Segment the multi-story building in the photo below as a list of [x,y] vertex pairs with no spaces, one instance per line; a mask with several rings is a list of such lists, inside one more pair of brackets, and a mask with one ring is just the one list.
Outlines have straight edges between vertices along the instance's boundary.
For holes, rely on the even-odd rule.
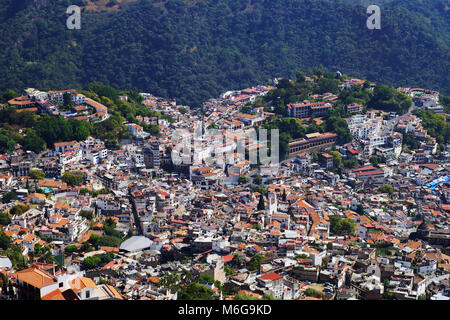
[[33,88],[28,88],[26,89],[25,90],[25,95],[26,95],[33,101],[45,101],[47,100],[49,96],[47,92],[43,92]]
[[143,129],[143,127],[133,123],[129,124],[126,124],[126,127],[133,137],[138,138],[145,138],[149,136],[151,134],[146,133]]
[[64,96],[65,94],[69,94],[72,102],[78,105],[78,104],[82,104],[86,102],[86,98],[83,94],[78,94],[77,90],[73,89],[68,89],[70,90],[50,91],[48,93],[49,100],[58,102],[59,103],[63,103],[64,101]]
[[144,159],[145,166],[148,168],[156,168],[154,169],[160,168],[160,152],[159,144],[156,142],[149,144],[143,149]]
[[326,115],[328,110],[332,109],[332,105],[330,103],[321,101],[322,102],[316,102],[312,103],[307,100],[299,103],[289,104],[287,106],[288,116],[298,118],[317,117]]
[[347,112],[350,113],[358,113],[362,112],[363,106],[360,104],[356,103],[352,103],[352,104],[347,105]]
[[289,143],[289,156],[293,156],[298,153],[304,151],[304,152],[309,151],[314,151],[322,149],[330,148],[334,144],[336,143],[337,139],[337,134],[330,132],[328,132],[323,134],[319,133],[306,134],[306,138],[298,139],[294,140]]
[[26,161],[26,162],[15,163],[11,164],[11,169],[14,177],[28,176],[29,175],[29,171],[31,168],[31,162]]

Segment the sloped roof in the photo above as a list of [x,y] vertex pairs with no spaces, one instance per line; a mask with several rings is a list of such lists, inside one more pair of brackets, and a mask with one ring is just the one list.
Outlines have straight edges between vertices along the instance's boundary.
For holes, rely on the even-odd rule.
[[85,288],[93,288],[93,289],[97,288],[97,287],[93,281],[92,280],[92,279],[85,277],[79,277],[75,279],[73,279],[70,283],[70,285],[73,291],[76,292],[77,292]]
[[30,285],[39,289],[46,286],[56,283],[56,279],[49,274],[37,268],[29,268],[24,270],[16,272],[13,276],[17,279],[29,284]]
[[73,290],[71,289],[66,290],[62,292],[60,289],[57,289],[53,291],[42,297],[41,300],[79,300],[79,299]]

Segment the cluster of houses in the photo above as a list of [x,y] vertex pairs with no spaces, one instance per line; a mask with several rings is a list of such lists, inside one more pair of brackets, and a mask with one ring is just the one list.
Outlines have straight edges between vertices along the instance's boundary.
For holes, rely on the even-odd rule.
[[[160,126],[160,134],[152,137],[138,124],[126,125],[134,139],[121,142],[119,150],[108,150],[102,141],[90,137],[83,141],[60,142],[39,157],[18,147],[12,153],[1,157],[0,187],[2,192],[14,191],[18,197],[0,209],[12,219],[1,229],[30,264],[20,271],[7,256],[0,258],[0,270],[14,285],[14,296],[19,299],[64,300],[124,299],[153,300],[178,299],[178,292],[168,285],[168,275],[176,273],[175,286],[196,278],[217,299],[232,299],[238,295],[250,295],[260,299],[268,295],[281,299],[335,299],[339,300],[395,298],[405,300],[416,300],[425,297],[434,300],[450,300],[449,278],[450,272],[450,179],[448,175],[448,147],[437,155],[435,141],[428,137],[418,118],[409,114],[399,117],[371,111],[363,114],[362,105],[347,105],[349,128],[355,139],[346,145],[336,146],[336,133],[313,133],[289,143],[289,158],[276,165],[278,170],[270,170],[270,165],[255,165],[247,158],[265,142],[249,139],[245,132],[275,115],[263,108],[248,106],[274,87],[258,86],[238,91],[230,91],[194,110],[146,93],[143,104],[149,108],[170,115],[174,122],[154,117],[140,117],[139,121]],[[331,108],[337,97],[330,93],[289,106],[293,116],[302,118],[323,116],[322,111]],[[123,241],[115,246],[101,246],[92,251],[85,249],[86,243],[96,237],[105,237],[107,219],[114,221],[114,231]],[[14,103],[58,101],[62,94],[29,91],[27,96],[16,98]],[[421,140],[421,151],[414,154],[402,151],[402,136],[395,128],[408,132]],[[357,158],[357,167],[338,169],[331,148],[345,159]],[[90,100],[70,90],[74,104],[96,106]],[[43,262],[39,252],[40,247],[48,248],[58,262]],[[81,174],[83,181],[75,186],[63,178],[66,172]],[[88,268],[86,261],[106,256],[110,261]],[[195,135],[199,121],[203,128],[215,128],[214,133]],[[337,220],[351,225],[352,231],[339,233]],[[45,178],[38,180],[29,176],[32,170],[43,170]],[[195,152],[183,153],[180,144],[195,144]],[[346,80],[342,88],[365,83],[358,79]],[[226,131],[234,137],[231,141],[217,139],[217,135]],[[377,166],[368,160],[374,154],[385,160]],[[214,156],[221,152],[231,155],[232,163]],[[380,186],[392,186],[392,192],[381,192]],[[240,152],[234,141],[244,141]],[[174,162],[174,154],[184,161]],[[181,132],[176,139],[173,132]],[[66,250],[73,245],[77,250]]]
[[[68,118],[83,121],[93,121],[95,122],[102,121],[108,118],[108,108],[100,103],[79,93],[74,89],[44,92],[33,88],[27,88],[22,96],[14,98],[8,101],[9,105],[17,107],[19,112],[26,111],[38,113],[44,113],[55,116],[61,116],[64,118]],[[61,108],[68,99],[72,105],[70,110],[61,110]]]

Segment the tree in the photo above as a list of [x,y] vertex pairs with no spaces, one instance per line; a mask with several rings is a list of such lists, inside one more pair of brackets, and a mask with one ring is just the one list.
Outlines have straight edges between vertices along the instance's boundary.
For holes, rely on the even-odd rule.
[[214,282],[214,278],[210,275],[208,274],[204,274],[200,276],[198,280],[199,283],[212,283]]
[[0,134],[0,153],[9,153],[14,150],[14,147],[16,143],[11,137],[3,134]]
[[439,100],[440,104],[444,107],[444,112],[448,114],[449,112],[450,114],[450,96],[445,96],[441,94]]
[[20,205],[20,204],[12,207],[9,212],[12,216],[16,215],[20,215],[27,211],[29,208],[29,206],[25,205]]
[[100,255],[99,254],[100,261],[101,259],[101,264],[104,265],[112,261],[113,261],[114,257],[114,253],[110,252],[107,252],[107,253]]
[[340,236],[345,235],[352,235],[354,234],[356,229],[355,222],[351,219],[348,218],[342,219],[338,217],[334,216],[330,216],[329,218],[330,224],[330,229],[333,234],[336,234]]
[[88,252],[93,251],[93,249],[91,245],[87,242],[83,242],[80,248],[79,247],[79,252]]
[[[391,82],[412,82],[425,81],[429,87],[442,88],[442,92],[449,92],[447,44],[448,34],[445,6],[438,7],[435,0],[421,6],[420,10],[413,11],[409,2],[404,0],[398,7],[405,15],[397,33],[392,33],[389,38],[364,37],[364,28],[354,29],[354,21],[361,17],[360,7],[348,5],[347,1],[309,1],[298,7],[295,1],[256,3],[250,12],[241,13],[241,1],[232,1],[224,8],[216,1],[199,2],[209,10],[202,11],[188,1],[169,1],[166,10],[151,7],[146,1],[128,10],[115,10],[103,17],[83,26],[86,36],[77,40],[76,49],[67,50],[72,44],[72,38],[57,34],[58,16],[66,2],[61,2],[49,11],[47,17],[25,22],[18,13],[34,15],[36,9],[25,5],[11,9],[5,6],[8,18],[2,21],[2,47],[9,49],[1,63],[2,70],[9,70],[1,84],[1,90],[8,88],[21,88],[27,83],[34,83],[38,87],[60,87],[72,85],[84,86],[101,74],[103,79],[122,87],[138,86],[166,97],[177,97],[177,102],[190,105],[198,105],[228,88],[245,86],[274,73],[293,74],[299,66],[324,64],[330,68],[341,66],[356,74],[365,74]],[[165,40],[174,35],[185,43],[192,43],[201,37],[205,44],[194,48],[179,48],[174,52],[158,45],[159,36]],[[29,31],[33,25],[40,31],[10,51],[9,35],[13,35],[19,26]],[[300,95],[300,89],[307,85],[300,75],[297,84],[284,80],[277,90],[286,92],[286,97],[294,99]],[[103,84],[95,83],[87,88],[100,97],[104,96],[115,102],[120,92]],[[420,50],[421,36],[410,39],[401,35],[414,33],[427,35],[431,43]],[[302,32],[296,33],[289,29],[298,17],[305,17]],[[386,14],[386,25],[390,28],[395,26],[396,12]],[[67,61],[81,61],[82,57],[87,66],[81,73],[77,64],[64,63]],[[435,57],[426,70],[421,64],[423,57]],[[286,30],[286,38],[271,29],[272,25],[279,25],[281,30]],[[377,66],[372,72],[360,67],[368,61]],[[427,31],[426,17],[432,17],[436,27]],[[33,61],[39,61],[39,67],[29,65],[27,58],[34,53]],[[49,75],[57,74],[63,65],[65,70],[56,77],[42,77],[42,71]],[[119,21],[128,27],[116,30],[113,21]],[[124,57],[122,49],[127,46],[134,54]],[[150,35],[148,41],[141,41],[142,29]],[[185,58],[185,54],[196,54],[195,63]],[[324,70],[320,73],[326,77],[322,82],[329,82],[328,73]],[[31,68],[39,68],[39,72],[20,72]],[[218,35],[217,28],[225,41],[216,42]],[[117,0],[91,1],[114,4]],[[257,45],[262,38],[267,39],[267,45]],[[328,32],[339,25],[340,33]],[[191,23],[204,18],[209,23]],[[250,28],[260,19],[256,31]],[[327,21],[330,28],[324,28],[321,21]],[[346,43],[346,47],[332,45],[340,42]],[[223,17],[230,17],[229,24],[224,22]],[[314,35],[314,39],[306,38],[305,34]],[[135,65],[135,68],[126,69],[126,65]],[[148,76],[149,69],[156,76]],[[51,43],[62,43],[58,48]],[[20,0],[21,5],[30,1]],[[137,12],[147,13],[141,17]],[[192,17],[187,21],[182,17]],[[360,48],[370,48],[367,52]],[[45,59],[53,55],[55,59]],[[420,80],[415,76],[420,73]],[[316,51],[321,54],[310,54]],[[233,42],[232,47],[226,45]]]
[[159,284],[162,287],[170,289],[175,291],[176,290],[177,290],[181,278],[179,274],[174,272],[170,273],[166,272],[161,278]]
[[122,241],[120,237],[109,235],[105,235],[101,237],[98,244],[101,246],[114,247],[119,247],[121,242]]
[[66,247],[65,248],[65,253],[70,254],[74,253],[74,252],[78,251],[78,249],[76,245],[70,245]]
[[248,294],[239,294],[234,296],[233,300],[258,300],[257,298],[252,295]]
[[331,151],[329,152],[333,157],[333,163],[336,168],[341,168],[343,167],[343,163],[342,156],[339,152],[335,151]]
[[362,204],[358,204],[357,207],[356,211],[359,215],[363,215],[364,213],[364,206]]
[[36,243],[38,244],[35,244],[34,248],[34,252],[36,255],[40,255],[46,252],[46,248],[41,245],[42,244]]
[[446,143],[450,138],[450,125],[446,121],[445,115],[440,114],[436,114],[430,110],[423,110],[418,112],[418,116],[421,118],[423,127],[426,129],[428,134],[436,139],[436,141],[440,144]]
[[45,177],[45,172],[39,169],[33,169],[29,171],[29,177],[32,179],[43,180]]
[[267,194],[267,190],[262,186],[258,185],[254,187],[253,187],[252,191],[255,192],[257,192],[263,195],[266,195]]
[[[132,89],[127,92],[128,97],[135,102],[135,103],[140,104],[143,102],[144,98],[139,92],[137,88],[135,87],[132,88]],[[115,1],[116,3],[118,2],[116,1]]]
[[354,156],[351,157],[343,161],[344,167],[349,169],[353,169],[357,167],[359,164],[358,159]]
[[305,75],[305,73],[301,71],[297,71],[296,74],[296,81],[299,83],[305,82],[306,73]]
[[305,295],[308,296],[312,296],[317,298],[321,298],[323,297],[321,292],[318,291],[312,288],[307,288],[305,291]]
[[80,185],[84,183],[84,179],[83,174],[82,172],[64,172],[62,177],[62,181],[66,183],[71,186],[73,186]]
[[74,140],[81,141],[85,140],[90,134],[90,130],[88,125],[87,123],[83,121],[69,120],[69,123],[72,127],[72,134],[69,138],[73,138]]
[[339,86],[339,81],[335,79],[321,78],[318,82],[318,86],[316,90],[316,93],[322,94],[328,92],[332,93],[337,94],[339,93],[339,89],[338,84]]
[[34,151],[32,152],[38,153],[44,150],[46,146],[46,144],[44,140],[39,136],[38,137],[35,133],[31,133],[26,135],[23,141],[23,147],[27,150]]
[[66,93],[63,94],[63,105],[66,106],[70,106],[72,105],[72,101],[71,94],[66,92]]
[[379,160],[378,156],[374,155],[376,156],[372,156],[370,159],[371,164],[375,167],[379,167]]
[[10,224],[11,223],[11,219],[8,214],[9,213],[3,212],[1,213],[0,214],[0,225],[1,225],[5,226]]
[[257,176],[253,179],[253,183],[257,185],[262,185],[262,180],[261,176],[257,175],[259,176]]
[[13,90],[9,89],[4,92],[3,93],[1,97],[1,102],[5,103],[12,99],[13,99],[20,96],[20,94]]
[[103,225],[103,229],[105,233],[105,235],[112,236],[117,238],[121,238],[122,234],[119,231],[115,230],[116,225],[114,221],[110,218],[108,218]]
[[250,260],[248,264],[247,269],[250,271],[255,271],[260,270],[261,265],[261,261],[265,259],[265,257],[259,254],[255,254]]
[[224,268],[225,273],[228,277],[229,276],[234,274],[234,269],[233,269],[230,267],[225,265]]
[[98,248],[99,243],[100,239],[100,236],[96,234],[92,234],[89,239],[88,241],[93,247]]
[[93,219],[93,212],[84,210],[81,210],[79,213],[80,216],[86,219],[91,220]]
[[20,270],[26,268],[26,262],[24,257],[22,254],[22,250],[19,246],[15,245],[11,245],[7,250],[6,248],[6,254],[9,259],[10,259],[14,267]]
[[87,269],[91,269],[95,268],[99,265],[101,261],[100,257],[96,256],[89,256],[83,260],[83,264],[86,268]]
[[77,140],[77,141],[84,140],[89,136],[90,132],[90,124],[84,121],[80,121],[72,119],[66,119],[59,117],[55,117],[47,115],[41,115],[41,116],[33,128],[32,133],[35,132],[35,135],[45,142],[46,144],[51,146],[56,142],[60,141],[64,141]]
[[271,294],[269,293],[264,293],[262,301],[263,300],[281,300],[276,298]]
[[247,184],[249,182],[249,178],[243,175],[240,175],[239,179],[238,177],[238,183],[241,184]]
[[204,286],[194,282],[185,286],[179,291],[178,298],[180,300],[211,300],[215,299],[213,297],[214,291]]
[[257,206],[257,210],[260,211],[265,209],[265,204],[263,194],[260,194],[259,201]]
[[371,99],[368,103],[368,107],[373,109],[377,109],[387,111],[393,111],[402,114],[408,110],[412,104],[412,99],[408,96],[399,92],[393,88],[383,85],[378,84],[374,89],[374,93]]
[[8,250],[6,249],[10,248],[11,242],[9,237],[5,235],[1,230],[0,232],[0,248],[4,250]]
[[188,110],[186,108],[182,107],[178,108],[178,110],[182,115],[183,113],[183,115],[188,113]]
[[153,136],[159,136],[160,132],[160,126],[157,124],[151,123],[149,124],[143,121],[139,122],[139,124],[143,127],[144,131],[148,132],[149,133]]
[[3,194],[2,201],[4,203],[8,203],[12,201],[12,200],[16,200],[18,199],[17,194],[13,191],[9,191],[11,192],[6,192]]
[[388,292],[386,291],[382,294],[381,299],[384,300],[397,300],[394,293],[392,292]]
[[326,128],[327,131],[331,131],[337,134],[337,143],[340,144],[344,144],[350,142],[353,138],[348,127],[347,121],[336,115],[332,115],[327,118],[325,122]]
[[386,193],[390,195],[388,196],[392,196],[394,192],[394,188],[390,185],[384,185],[380,187],[379,186],[378,191],[381,193]]

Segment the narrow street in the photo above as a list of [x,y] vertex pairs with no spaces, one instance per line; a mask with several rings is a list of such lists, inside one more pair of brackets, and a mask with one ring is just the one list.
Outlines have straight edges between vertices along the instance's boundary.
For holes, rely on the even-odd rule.
[[137,230],[138,234],[139,235],[143,235],[143,231],[141,226],[140,224],[140,220],[138,216],[138,215],[133,198],[130,193],[130,190],[128,196],[131,206],[132,206],[133,218],[135,226],[135,230]]

